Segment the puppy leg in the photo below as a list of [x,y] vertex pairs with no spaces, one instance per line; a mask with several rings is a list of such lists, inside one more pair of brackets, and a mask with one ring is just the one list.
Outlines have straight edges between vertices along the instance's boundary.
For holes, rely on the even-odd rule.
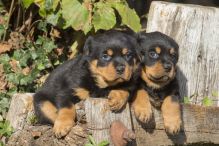
[[173,95],[174,96],[169,96],[165,98],[161,108],[162,113],[164,121],[164,125],[167,132],[171,134],[175,134],[179,132],[180,131],[180,127],[182,122],[181,121],[181,117],[180,106],[179,102],[178,97]]
[[50,102],[48,101],[46,101],[42,103],[41,107],[41,111],[46,118],[52,123],[54,123],[57,117],[57,111],[58,111],[56,107]]
[[67,107],[63,107],[59,109],[57,119],[55,121],[54,125],[53,130],[57,138],[60,138],[68,134],[68,133],[75,124],[76,110],[74,105],[72,104],[71,106]]
[[143,89],[139,89],[141,90],[138,90],[135,97],[134,98],[134,102],[133,100],[132,107],[133,107],[136,118],[142,122],[146,123],[147,122],[149,121],[152,116],[152,108],[150,102],[148,93]]
[[37,92],[34,96],[34,102],[33,100],[34,106],[34,110],[39,122],[43,124],[48,123],[46,124],[50,123],[48,124],[53,124],[57,116],[57,109],[54,104],[50,101],[49,97],[50,95],[46,92],[44,91],[41,91]]
[[127,102],[129,96],[129,92],[124,90],[111,90],[108,96],[108,102],[111,109],[111,110],[116,111],[120,110]]

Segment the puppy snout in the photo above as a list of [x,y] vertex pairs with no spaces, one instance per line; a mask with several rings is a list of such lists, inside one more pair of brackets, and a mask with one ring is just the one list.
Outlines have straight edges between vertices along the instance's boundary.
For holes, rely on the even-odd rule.
[[170,63],[164,63],[163,65],[166,72],[170,72],[172,67],[172,64]]
[[123,74],[123,73],[125,69],[125,65],[121,64],[120,64],[116,66],[116,70],[117,74],[121,74],[119,75]]

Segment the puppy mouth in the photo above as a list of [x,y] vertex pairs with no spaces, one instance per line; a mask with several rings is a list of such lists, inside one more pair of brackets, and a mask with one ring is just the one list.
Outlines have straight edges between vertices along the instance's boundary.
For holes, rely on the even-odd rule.
[[149,74],[149,79],[155,82],[166,82],[171,78],[169,76],[165,75],[157,77],[150,75]]
[[109,83],[111,83],[120,81],[123,82],[121,81],[126,81],[126,79],[122,77],[118,77],[113,80],[108,81],[110,80],[105,80]]

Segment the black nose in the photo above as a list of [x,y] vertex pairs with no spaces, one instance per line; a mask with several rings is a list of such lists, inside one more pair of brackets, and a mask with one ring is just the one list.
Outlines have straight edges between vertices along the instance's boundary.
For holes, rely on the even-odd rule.
[[171,70],[172,66],[172,64],[170,63],[164,63],[163,66],[164,64],[164,68],[166,72],[169,72]]
[[116,66],[116,70],[118,74],[123,74],[123,73],[125,69],[125,65],[121,64]]

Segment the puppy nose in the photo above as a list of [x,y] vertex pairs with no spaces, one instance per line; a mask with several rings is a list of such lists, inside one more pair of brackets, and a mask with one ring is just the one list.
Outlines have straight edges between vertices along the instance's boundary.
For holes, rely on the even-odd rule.
[[125,65],[121,64],[116,66],[116,70],[118,74],[122,74],[123,73],[125,69]]
[[170,63],[164,63],[164,68],[166,72],[169,72],[171,70],[172,66],[172,64]]

